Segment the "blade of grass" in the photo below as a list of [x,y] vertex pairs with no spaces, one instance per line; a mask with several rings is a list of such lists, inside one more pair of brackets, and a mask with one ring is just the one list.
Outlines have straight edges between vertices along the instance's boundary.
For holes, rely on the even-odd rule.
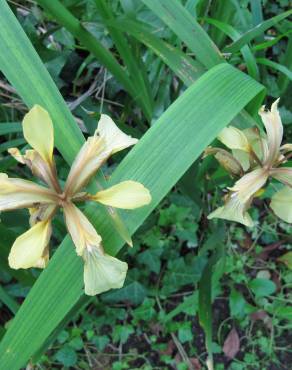
[[201,76],[206,69],[198,62],[189,57],[178,49],[171,45],[159,39],[158,37],[151,33],[146,25],[140,22],[127,19],[116,19],[112,25],[130,34],[153,51],[156,54],[169,66],[184,83],[189,86]]
[[8,123],[0,123],[0,135],[3,135],[13,133],[22,132],[22,124],[21,126],[20,122],[10,122]]
[[213,360],[212,343],[212,280],[213,270],[217,262],[219,261],[223,254],[224,246],[223,244],[218,244],[212,256],[209,260],[203,271],[201,279],[199,283],[199,320],[200,324],[204,330],[205,334],[205,341],[208,354],[207,364],[208,370],[213,370],[214,368]]
[[[282,62],[291,72],[292,68],[292,35],[290,32],[287,46],[287,48]],[[282,95],[283,94],[284,94],[287,89],[290,81],[286,75],[282,74],[279,78],[279,87]]]
[[292,10],[287,10],[289,11],[283,12],[283,13],[273,17],[259,24],[255,27],[251,29],[244,34],[237,40],[231,44],[225,47],[224,51],[227,52],[234,53],[241,49],[241,48],[252,40],[256,38],[263,33],[268,29],[272,27],[279,22],[292,14]]
[[147,105],[147,111],[152,115],[153,105],[153,100],[151,95],[151,91],[148,79],[146,75],[143,71],[144,67],[141,59],[138,61],[136,56],[127,39],[124,35],[120,30],[110,26],[107,22],[110,21],[115,22],[115,16],[112,11],[110,4],[104,0],[95,0],[96,6],[104,22],[108,26],[107,28],[114,43],[120,55],[121,56],[129,74],[130,79],[135,88],[137,96],[141,95],[141,99],[143,99]]
[[292,71],[285,66],[279,63],[274,62],[266,58],[258,58],[256,59],[257,63],[267,66],[285,75],[287,79],[291,81],[292,79]]
[[37,0],[37,3],[40,5],[54,17],[58,23],[65,27],[68,31],[96,57],[113,75],[124,87],[129,94],[140,104],[147,118],[151,119],[151,110],[149,110],[143,99],[137,93],[127,74],[110,52],[87,30],[85,28],[81,23],[59,0],[49,1],[51,0]]
[[4,288],[0,285],[0,301],[2,301],[9,309],[13,314],[16,314],[20,306],[16,300],[8,294]]
[[[234,16],[235,9],[233,3],[229,0],[221,0],[215,2],[215,6],[211,7],[212,14],[211,12],[210,18],[217,20],[224,23],[225,24],[229,24]],[[226,38],[226,33],[221,30],[221,29],[216,27],[212,27],[209,33],[211,38],[220,49],[224,45]]]
[[225,62],[216,46],[207,34],[199,24],[182,5],[181,3],[176,0],[162,0],[158,1],[154,0],[142,0],[144,4],[148,6],[155,14],[165,22],[182,41],[184,41],[191,51],[195,53],[196,59],[203,65],[208,68],[210,68],[220,63]]
[[[259,80],[259,73],[256,62],[255,58],[248,45],[244,45],[240,50],[241,53],[246,63],[247,68],[249,75],[257,80]],[[210,18],[205,18],[206,22],[207,22],[213,25],[219,29],[234,41],[239,38],[241,36],[239,32],[230,25],[226,23]]]

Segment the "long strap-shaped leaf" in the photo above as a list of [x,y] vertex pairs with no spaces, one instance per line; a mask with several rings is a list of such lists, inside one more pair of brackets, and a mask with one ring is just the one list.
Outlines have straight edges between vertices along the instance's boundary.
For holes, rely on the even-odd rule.
[[184,42],[195,55],[198,61],[202,63],[205,67],[210,68],[224,61],[217,47],[208,35],[200,25],[183,6],[178,0],[142,0],[164,23],[168,25],[171,30]]
[[[125,179],[135,179],[145,184],[152,192],[153,202],[148,206],[133,212],[124,212],[124,219],[132,234],[133,233],[203,150],[226,124],[257,94],[262,90],[262,86],[247,76],[225,63],[212,69],[203,76],[180,97],[161,117],[117,168],[109,182],[113,184]],[[18,369],[23,366],[42,344],[80,297],[83,293],[82,270],[82,262],[76,255],[70,238],[66,237],[56,252],[48,266],[40,276],[13,321],[0,346],[0,370],[9,370]],[[0,23],[5,32],[0,35],[0,50],[6,53],[0,52],[0,67],[27,103],[32,104],[36,102],[45,106],[53,116],[57,134],[57,146],[69,163],[82,141],[82,136],[72,123],[72,118],[60,96],[29,43],[4,1],[0,0]],[[96,215],[96,208],[89,207],[88,212],[102,236],[107,250],[115,255],[124,243],[101,213]],[[72,141],[73,149],[68,147],[67,142]],[[69,140],[65,140],[67,131]],[[58,136],[63,135],[63,142]]]

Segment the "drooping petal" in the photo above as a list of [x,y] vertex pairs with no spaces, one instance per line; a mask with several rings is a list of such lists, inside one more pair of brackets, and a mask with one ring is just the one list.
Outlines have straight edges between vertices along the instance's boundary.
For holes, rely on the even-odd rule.
[[269,175],[269,173],[266,169],[259,168],[247,174],[240,179],[235,183],[233,187],[229,188],[232,192],[237,194],[239,200],[243,203],[249,202],[252,196],[265,185]]
[[276,193],[275,193],[271,199],[270,207],[278,217],[285,221],[285,222],[292,223],[292,188],[287,186],[282,189]]
[[86,186],[90,179],[96,172],[99,168],[106,160],[110,156],[110,152],[107,150],[106,145],[104,140],[98,136],[94,136],[88,138],[81,148],[74,161],[71,167],[65,186],[64,190],[68,196],[71,196],[79,191]]
[[64,210],[66,225],[68,230],[75,245],[77,254],[82,257],[84,252],[88,245],[94,246],[100,250],[101,254],[103,250],[101,244],[102,239],[98,234],[93,226],[84,214],[72,203],[64,204]]
[[128,267],[127,263],[123,262],[116,258],[106,254],[102,254],[95,247],[91,247],[86,249],[83,257],[85,262],[84,268],[84,272],[85,294],[92,296],[113,289],[121,288],[123,285],[125,280]]
[[241,223],[247,226],[252,226],[253,223],[247,211],[253,198],[258,191],[263,187],[266,182],[268,178],[268,172],[265,170],[260,168],[253,171],[247,174],[237,181],[234,186],[230,188],[231,192],[228,197],[225,205],[219,208],[213,212],[208,216],[209,219],[216,218],[220,218]]
[[280,115],[277,107],[279,100],[278,98],[271,106],[271,111],[266,111],[264,106],[260,109],[259,114],[261,117],[265,127],[267,133],[268,149],[268,155],[266,160],[265,165],[271,166],[277,159],[279,157],[279,153],[283,135],[283,128]]
[[91,199],[106,205],[118,208],[127,209],[133,209],[149,204],[151,201],[151,196],[149,190],[140,183],[135,181],[128,180],[130,181],[125,181],[111,187],[105,190],[100,191],[95,194]]
[[14,243],[12,247],[8,258],[9,262],[9,266],[14,269],[36,267],[45,267],[46,252],[45,250],[48,244],[51,234],[51,222],[47,220],[38,223],[26,232],[17,238]]
[[98,123],[97,132],[105,141],[107,149],[113,154],[135,144],[139,141],[124,133],[118,128],[114,122],[108,115],[102,114],[100,119]]
[[52,163],[53,158],[54,138],[53,125],[50,117],[48,113],[45,109],[38,105],[34,105],[34,106],[25,116],[23,122],[23,130],[24,136],[26,140],[30,145],[34,149],[38,152],[43,159],[49,163]]
[[248,227],[253,227],[253,222],[250,216],[247,211],[248,206],[246,203],[242,203],[238,197],[237,193],[233,193],[227,201],[223,207],[220,207],[207,216],[208,219],[218,218],[236,222],[238,222]]
[[83,257],[85,263],[84,268],[84,273],[85,293],[88,295],[95,295],[113,288],[120,288],[123,284],[126,276],[127,268],[127,264],[115,258],[104,253],[101,243],[101,238],[97,233],[95,229],[86,217],[73,203],[64,205],[65,218],[68,230],[75,245],[76,246],[77,254]]
[[205,151],[205,155],[214,155],[214,156],[220,164],[220,165],[226,169],[226,171],[233,175],[238,175],[243,174],[243,169],[239,161],[232,155],[227,151],[225,149],[208,147]]
[[270,174],[271,176],[284,184],[289,186],[292,187],[292,168],[286,167],[280,167],[282,168],[277,168],[270,170]]
[[250,151],[250,146],[248,141],[244,133],[240,130],[235,127],[231,126],[229,127],[225,127],[220,133],[217,138],[226,146],[230,149],[239,149],[248,152]]
[[10,178],[4,173],[0,173],[0,211],[21,208],[33,208],[37,205],[41,204],[45,204],[56,203],[58,200],[55,193],[51,190],[41,186],[29,181],[16,178]]

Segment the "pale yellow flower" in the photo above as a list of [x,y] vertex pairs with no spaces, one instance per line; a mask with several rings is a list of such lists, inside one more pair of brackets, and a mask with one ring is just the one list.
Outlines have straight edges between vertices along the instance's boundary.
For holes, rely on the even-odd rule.
[[[239,222],[247,226],[253,226],[252,220],[247,212],[254,198],[258,192],[266,183],[270,177],[274,178],[292,188],[292,169],[288,167],[277,167],[286,161],[285,155],[292,150],[292,144],[286,144],[281,147],[283,135],[283,127],[277,106],[279,99],[272,104],[271,111],[266,111],[264,106],[260,109],[259,114],[261,117],[266,131],[266,135],[261,135],[257,129],[248,129],[242,131],[233,127],[226,128],[219,134],[218,139],[226,146],[232,150],[232,155],[224,150],[219,148],[207,149],[207,154],[215,154],[215,158],[233,175],[238,175],[242,176],[235,184],[227,195],[225,205],[212,212],[208,217],[209,219],[218,218]],[[272,200],[271,207],[278,216],[285,220],[290,219],[287,214],[291,212],[284,210],[281,215],[279,204],[283,204],[283,193],[287,200],[287,195],[292,193],[286,189],[275,195]],[[242,171],[251,170],[243,176]],[[218,157],[219,150],[223,151],[220,157]],[[291,208],[292,195],[289,205]]]
[[59,207],[63,207],[67,229],[75,245],[77,254],[84,259],[84,272],[85,294],[94,295],[113,288],[120,288],[124,282],[127,270],[127,264],[105,253],[102,244],[102,239],[85,215],[75,206],[74,202],[90,200],[113,207],[127,209],[134,209],[150,203],[151,199],[149,191],[140,183],[130,180],[122,182],[95,194],[88,194],[84,189],[92,177],[104,162],[113,154],[135,144],[137,140],[123,133],[108,116],[102,114],[94,136],[88,138],[80,150],[73,163],[63,190],[59,183],[53,155],[54,143],[53,125],[48,112],[36,104],[25,116],[23,122],[24,137],[33,149],[27,151],[23,156],[17,148],[12,148],[8,151],[19,162],[28,166],[34,175],[47,185],[46,187],[22,179],[10,178],[5,174],[0,174],[0,211],[22,208],[28,208],[31,214],[30,219],[31,228],[16,239],[9,255],[9,265],[14,269],[36,267],[43,268],[47,265],[49,258],[49,242],[52,232],[51,221]]

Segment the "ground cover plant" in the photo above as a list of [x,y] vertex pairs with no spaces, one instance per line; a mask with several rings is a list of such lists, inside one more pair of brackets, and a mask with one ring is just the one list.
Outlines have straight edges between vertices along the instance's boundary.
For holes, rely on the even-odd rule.
[[0,369],[6,369],[235,369],[289,369],[291,365],[291,220],[291,144],[292,140],[291,63],[291,1],[206,0],[64,0],[10,1],[0,0],[0,136],[0,206],[1,212],[0,237]]

